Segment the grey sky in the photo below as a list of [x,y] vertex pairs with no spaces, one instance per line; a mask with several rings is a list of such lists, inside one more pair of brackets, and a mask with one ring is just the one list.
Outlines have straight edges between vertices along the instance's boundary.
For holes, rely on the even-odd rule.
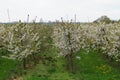
[[18,21],[20,18],[22,21],[26,21],[27,17],[27,14],[30,14],[30,18],[31,22],[37,15],[37,21],[39,21],[41,17],[45,21],[47,21],[52,20],[50,21],[60,20],[61,16],[62,17],[65,19],[72,19],[74,18],[74,14],[78,15],[77,16],[77,21],[87,22],[88,21],[92,21],[99,17],[103,15],[106,15],[112,19],[118,20],[119,18],[120,20],[120,0],[1,0],[0,5],[0,22],[6,22],[8,21],[7,10],[8,8],[9,10],[9,12],[11,21]]

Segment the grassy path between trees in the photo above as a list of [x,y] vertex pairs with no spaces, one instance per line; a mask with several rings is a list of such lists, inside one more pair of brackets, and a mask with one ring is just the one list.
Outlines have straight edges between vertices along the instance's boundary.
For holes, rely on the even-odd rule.
[[40,63],[41,64],[38,64],[34,70],[30,70],[27,75],[22,78],[25,80],[119,80],[120,78],[120,72],[119,65],[117,63],[113,62],[111,62],[104,57],[99,54],[95,52],[91,51],[88,54],[86,51],[82,50],[82,51],[76,54],[76,56],[80,56],[80,60],[76,58],[77,59],[74,59],[76,67],[76,73],[72,74],[71,74],[65,70],[65,62],[63,58],[56,58],[57,62],[54,64],[52,64],[48,62],[46,66]]
[[[41,62],[34,67],[34,68],[26,70],[27,74],[17,79],[28,80],[119,80],[120,78],[120,70],[119,66],[116,62],[112,61],[111,62],[100,54],[96,52],[92,51],[91,50],[88,54],[85,50],[83,50],[74,55],[76,56],[80,56],[80,59],[75,58],[74,61],[76,73],[72,74],[66,71],[65,66],[66,66],[64,58],[60,57],[55,57],[53,53],[56,51],[52,50],[48,52],[50,53],[49,54],[52,54],[47,56],[52,56],[57,61],[53,62],[53,63],[48,60],[47,59],[44,63],[42,62]],[[0,80],[4,80],[11,75],[12,75],[13,71],[15,71],[16,65],[15,67],[16,63],[15,61],[1,58],[0,61]],[[45,53],[47,54],[49,53]]]
[[11,75],[15,75],[13,73],[16,69],[16,61],[8,59],[5,59],[0,57],[0,80],[5,80],[11,76]]

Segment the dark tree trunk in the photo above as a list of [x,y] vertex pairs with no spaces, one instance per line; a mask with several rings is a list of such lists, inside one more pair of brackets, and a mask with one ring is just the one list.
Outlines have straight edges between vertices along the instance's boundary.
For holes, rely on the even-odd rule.
[[35,66],[38,62],[36,58],[35,53],[33,53],[32,55],[34,62],[34,64]]
[[73,55],[72,54],[68,54],[66,57],[67,61],[67,67],[68,71],[71,71],[69,72],[74,73],[74,69],[73,60]]
[[26,69],[26,58],[24,58],[23,61],[23,69]]
[[[66,56],[67,58],[68,66],[68,70],[72,73],[74,73],[74,69],[73,60],[73,49],[68,49],[68,55]],[[71,37],[71,33],[69,31],[69,27],[68,29],[68,35],[67,36],[68,40],[66,41],[68,41],[68,45],[66,46],[71,47],[72,47]]]

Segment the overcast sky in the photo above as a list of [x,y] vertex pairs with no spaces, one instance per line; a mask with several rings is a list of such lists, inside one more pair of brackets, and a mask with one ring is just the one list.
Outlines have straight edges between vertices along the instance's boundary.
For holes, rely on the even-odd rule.
[[5,22],[9,21],[8,16],[7,10],[9,10],[10,20],[13,21],[17,21],[21,19],[22,21],[26,21],[27,20],[27,16],[29,13],[30,17],[30,21],[31,21],[36,18],[34,17],[37,16],[37,21],[40,21],[40,17],[41,18],[45,21],[47,21],[52,20],[50,21],[60,20],[61,16],[62,17],[65,19],[73,19],[75,13],[77,16],[77,21],[85,22],[92,21],[103,15],[107,15],[110,18],[116,20],[120,19],[120,0],[1,0],[0,3],[0,22]]

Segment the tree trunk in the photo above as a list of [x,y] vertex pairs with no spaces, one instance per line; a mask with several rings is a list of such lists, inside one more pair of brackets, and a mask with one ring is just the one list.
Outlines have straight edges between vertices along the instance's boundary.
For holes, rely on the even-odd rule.
[[23,61],[23,69],[26,69],[26,58],[24,58]]
[[[73,61],[73,49],[68,49],[67,62],[68,60],[68,70],[72,73],[74,73],[74,69],[73,66],[74,68]],[[71,33],[69,31],[69,26],[68,29],[68,36],[67,34],[68,41],[67,39],[68,43],[67,47],[72,47],[71,37]]]
[[68,54],[66,57],[67,61],[67,69],[72,73],[74,73],[74,69],[73,60],[73,55],[72,54]]
[[36,65],[38,63],[34,52],[32,55],[34,61],[34,65]]

